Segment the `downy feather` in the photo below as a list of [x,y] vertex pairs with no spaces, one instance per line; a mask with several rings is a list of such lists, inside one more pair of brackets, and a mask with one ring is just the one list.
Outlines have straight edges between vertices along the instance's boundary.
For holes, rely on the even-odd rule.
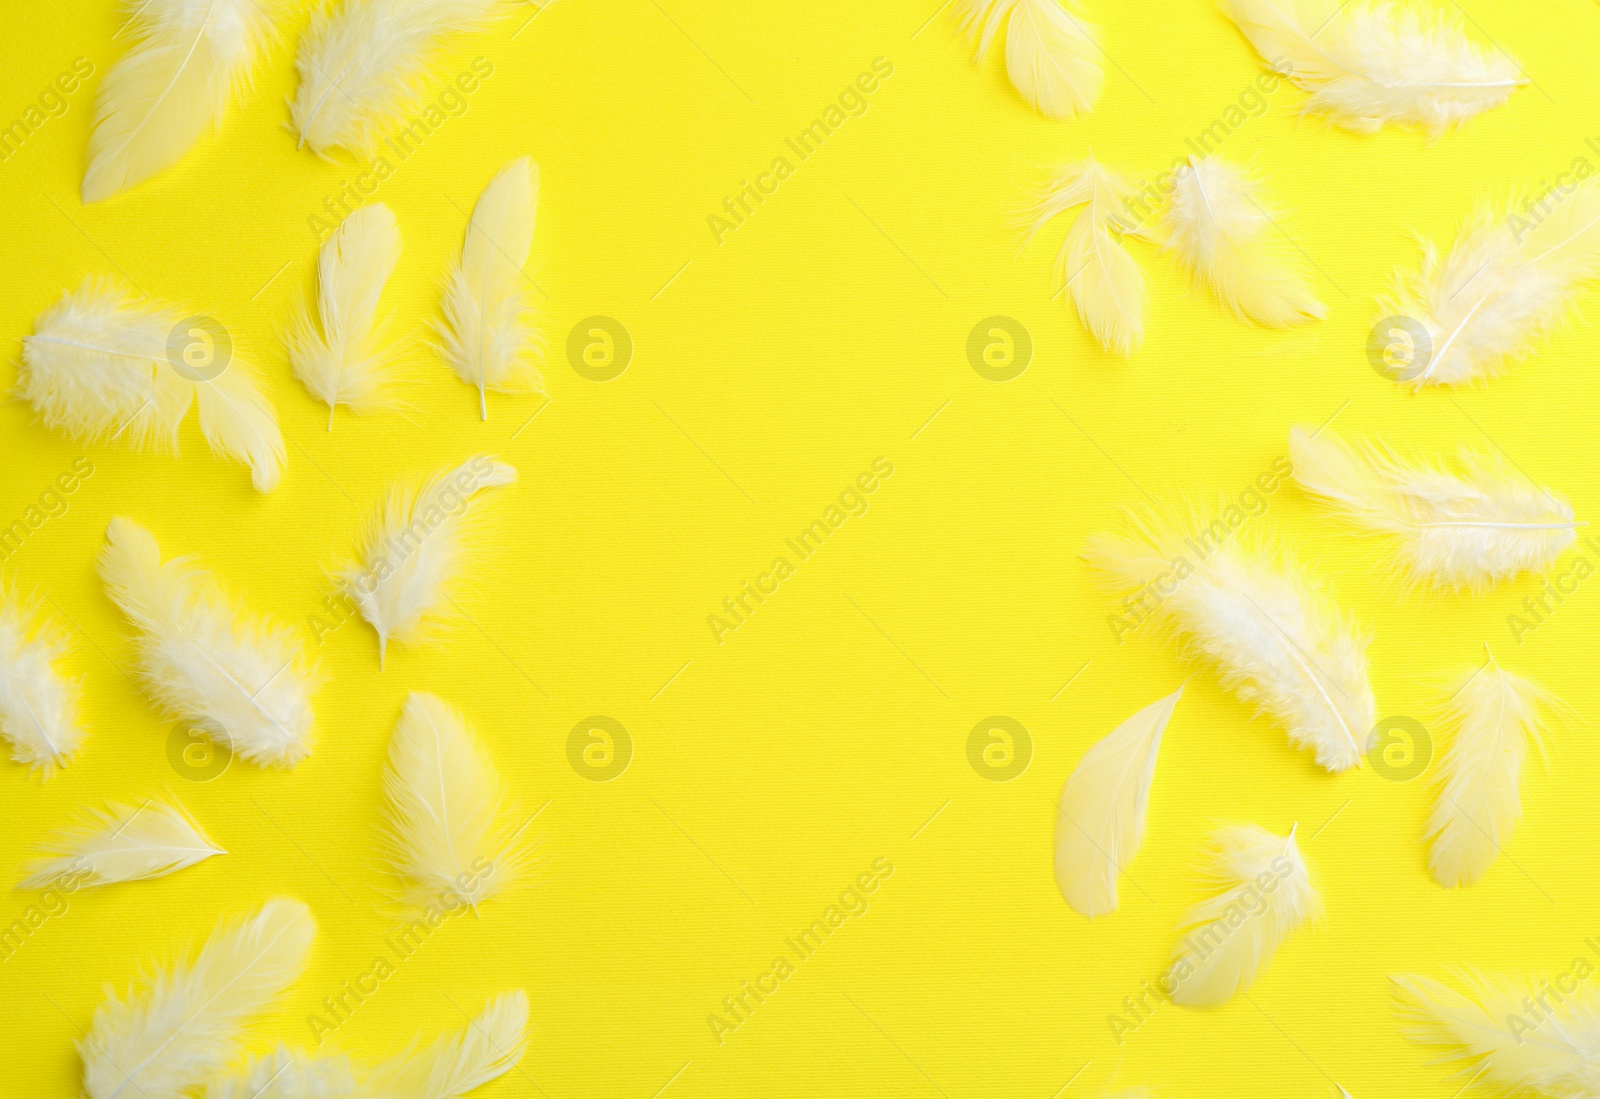
[[255,64],[274,36],[283,0],[129,0],[126,30],[136,41],[132,49],[109,68],[97,93],[82,193],[84,203],[101,200],[139,183],[182,157],[208,128],[219,125],[231,99],[248,88]]
[[369,1093],[359,1088],[350,1061],[342,1055],[313,1055],[279,1044],[275,1049],[252,1059],[239,1071],[229,1076],[213,1080],[204,1093],[205,1099],[352,1099],[365,1098]]
[[1290,564],[1282,561],[1267,537],[1236,533],[1221,517],[1207,524],[1192,514],[1179,518],[1131,508],[1132,536],[1093,535],[1083,554],[1113,590],[1126,593],[1120,637],[1153,619],[1165,633],[1180,640],[1187,656],[1205,658],[1218,669],[1224,686],[1285,727],[1293,745],[1314,749],[1317,763],[1334,773],[1359,765],[1374,717],[1374,703],[1368,680],[1365,638]]
[[1387,536],[1395,559],[1412,581],[1449,589],[1481,591],[1524,572],[1545,573],[1576,539],[1572,508],[1565,500],[1531,482],[1500,457],[1463,452],[1456,472],[1433,465],[1407,465],[1381,444],[1351,445],[1327,433],[1318,435],[1296,425],[1289,434],[1289,449],[1296,482],[1360,530]]
[[1062,894],[1075,910],[1090,918],[1115,911],[1118,904],[1117,879],[1124,865],[1136,854],[1144,838],[1147,802],[1163,732],[1184,689],[1180,689],[1134,714],[1086,752],[1064,786],[1058,805],[1055,841],[1055,875]]
[[89,1032],[77,1045],[84,1064],[84,1086],[89,1099],[177,1099],[213,1078],[235,1057],[244,1026],[265,1009],[302,973],[316,928],[307,907],[298,901],[275,897],[248,919],[225,922],[215,930],[193,963],[159,971],[124,1001],[111,992],[96,1012]]
[[1433,7],[1368,0],[1218,0],[1222,12],[1235,22],[1269,66],[1310,94],[1303,110],[1325,114],[1337,125],[1359,133],[1372,133],[1386,123],[1422,127],[1435,134],[1505,102],[1522,80],[1515,62],[1481,47],[1466,37],[1458,22]]
[[197,347],[208,357],[220,354],[207,331],[197,335],[194,324],[168,305],[142,304],[118,286],[90,277],[38,319],[34,334],[23,337],[23,360],[16,395],[30,403],[45,426],[84,441],[112,441],[125,435],[133,447],[177,451],[179,426],[198,398],[200,426],[213,451],[250,465],[254,487],[266,493],[277,484],[286,454],[274,411],[245,364],[232,355],[215,374],[214,358],[200,369],[186,363],[181,374],[176,361]]
[[0,731],[15,762],[31,766],[46,779],[67,763],[85,736],[79,715],[81,683],[57,670],[68,649],[65,633],[30,600],[25,600],[7,585],[0,585]]
[[519,990],[493,998],[481,1013],[460,1032],[439,1037],[430,1047],[410,1050],[376,1068],[366,1088],[373,1095],[403,1099],[456,1099],[513,1069],[525,1052],[528,1005],[526,994]]
[[85,812],[85,826],[78,831],[58,834],[43,849],[56,856],[36,862],[18,889],[42,889],[68,878],[75,879],[79,887],[91,887],[167,876],[225,851],[212,843],[183,809],[151,798],[136,807],[112,803],[104,810],[90,809]]
[[1098,100],[1103,82],[1099,45],[1093,28],[1081,20],[1068,5],[1072,0],[962,0],[957,10],[964,34],[975,49],[975,61],[983,63],[1002,22],[1006,21],[1006,66],[1011,83],[1028,103],[1047,117],[1064,118],[1091,111]]
[[1284,838],[1250,824],[1228,827],[1217,834],[1211,875],[1221,892],[1192,909],[1185,920],[1185,933],[1163,982],[1174,1002],[1187,1006],[1215,1006],[1226,1002],[1237,992],[1247,990],[1290,933],[1318,915],[1320,900],[1292,831]]
[[465,568],[470,563],[481,522],[481,490],[515,483],[518,474],[512,466],[479,454],[454,469],[438,472],[419,487],[402,483],[390,487],[382,507],[364,531],[359,559],[344,566],[339,577],[344,590],[379,635],[381,665],[390,639],[407,645],[427,641],[437,633],[437,626],[448,617]]
[[539,351],[539,335],[530,322],[523,282],[533,236],[540,182],[538,167],[525,157],[510,162],[486,187],[474,207],[459,261],[451,268],[442,298],[443,322],[437,324],[443,358],[462,381],[478,390],[481,418],[487,420],[486,390],[508,393],[544,393],[542,377],[531,358]]
[[1164,219],[1168,245],[1197,281],[1209,286],[1224,309],[1233,316],[1270,327],[1288,327],[1323,318],[1325,313],[1291,256],[1293,245],[1282,237],[1273,217],[1257,198],[1258,186],[1244,171],[1217,159],[1190,157],[1188,170],[1177,174]]
[[377,313],[380,296],[400,256],[401,240],[393,213],[381,202],[356,209],[322,245],[318,254],[316,319],[301,298],[284,338],[294,373],[312,395],[329,406],[328,428],[332,428],[336,407],[342,403],[359,415],[394,404],[386,391],[394,379],[392,349],[381,346]]
[[99,568],[108,592],[137,630],[138,672],[154,700],[175,718],[192,722],[198,732],[254,764],[292,766],[310,753],[313,718],[310,699],[314,684],[295,630],[254,616],[223,591],[212,576],[183,557],[162,562],[159,545],[148,531],[126,518],[114,518],[109,525],[107,545],[100,551]]

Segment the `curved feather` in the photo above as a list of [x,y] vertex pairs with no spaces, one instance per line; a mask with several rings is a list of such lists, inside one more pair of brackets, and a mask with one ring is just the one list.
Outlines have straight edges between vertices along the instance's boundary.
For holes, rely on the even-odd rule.
[[31,766],[46,779],[67,763],[85,737],[79,714],[81,683],[61,673],[57,668],[69,649],[64,632],[31,601],[24,601],[9,585],[0,585],[0,737],[7,741],[13,761]]
[[520,1060],[525,1050],[528,1006],[525,992],[518,990],[492,999],[481,1013],[458,1034],[441,1036],[428,1048],[411,1050],[378,1067],[366,1087],[372,1094],[401,1099],[455,1099],[511,1070]]
[[357,1099],[369,1094],[359,1089],[351,1066],[347,1058],[339,1054],[316,1056],[280,1044],[272,1051],[253,1058],[239,1071],[229,1076],[212,1080],[204,1093],[205,1099]]
[[195,382],[200,427],[213,452],[230,456],[251,468],[253,486],[260,492],[269,492],[277,486],[285,459],[285,449],[275,410],[248,369],[236,359],[215,377]]
[[151,798],[136,806],[111,803],[105,810],[88,809],[84,829],[56,836],[45,848],[57,856],[34,863],[30,875],[17,885],[19,889],[42,889],[67,877],[76,878],[81,886],[89,887],[162,877],[226,852],[212,843],[182,809]]
[[1163,732],[1184,689],[1139,710],[1086,752],[1065,785],[1059,801],[1056,831],[1055,871],[1057,883],[1069,905],[1089,918],[1117,910],[1117,879],[1124,865],[1136,854],[1144,838],[1147,799]]
[[1092,110],[1100,95],[1103,82],[1099,47],[1094,31],[1061,0],[963,0],[958,9],[963,32],[975,48],[975,60],[982,64],[1003,21],[1007,23],[1006,61],[1009,78],[1022,97],[1039,112],[1052,118],[1069,118]]

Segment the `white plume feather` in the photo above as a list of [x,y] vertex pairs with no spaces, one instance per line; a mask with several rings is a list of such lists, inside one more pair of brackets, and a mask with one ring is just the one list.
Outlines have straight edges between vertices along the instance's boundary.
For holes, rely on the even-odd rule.
[[41,889],[71,876],[84,888],[162,877],[226,852],[214,845],[182,809],[151,798],[136,807],[112,803],[104,810],[88,809],[84,829],[56,836],[45,848],[56,856],[36,863],[18,889]]
[[515,468],[484,455],[477,455],[455,468],[437,473],[419,487],[400,484],[391,487],[380,511],[365,531],[359,560],[346,565],[339,576],[344,589],[379,635],[381,662],[390,639],[409,645],[429,640],[441,620],[447,618],[463,570],[472,555],[474,538],[480,527],[481,490],[514,483],[518,477]]
[[1234,21],[1267,63],[1310,94],[1303,109],[1324,114],[1341,127],[1361,133],[1373,133],[1386,123],[1423,127],[1435,134],[1505,102],[1522,80],[1512,59],[1497,57],[1468,39],[1456,21],[1431,8],[1372,0],[1218,0],[1223,13]]
[[1242,171],[1215,158],[1190,158],[1188,170],[1177,173],[1164,221],[1169,245],[1196,280],[1210,287],[1221,305],[1233,316],[1271,327],[1286,327],[1320,319],[1325,313],[1290,256],[1293,246],[1281,236],[1274,219],[1258,198],[1258,184]]
[[[1182,639],[1187,654],[1206,658],[1218,668],[1224,685],[1287,728],[1291,743],[1314,750],[1318,764],[1333,772],[1360,765],[1363,747],[1374,720],[1374,704],[1367,676],[1366,640],[1291,566],[1280,563],[1265,538],[1240,539],[1225,517],[1206,524],[1193,517],[1177,519],[1135,509],[1129,511],[1136,532],[1130,538],[1096,534],[1083,554],[1114,589],[1128,594],[1112,621],[1120,635],[1153,619],[1167,632]],[[1218,514],[1246,517],[1232,505]]]
[[1163,982],[1174,1002],[1188,1006],[1215,1006],[1248,988],[1291,932],[1318,915],[1320,900],[1292,831],[1287,837],[1275,835],[1251,824],[1228,827],[1217,834],[1211,874],[1221,892],[1192,909],[1185,922],[1185,933]]
[[227,922],[215,930],[193,963],[157,972],[142,989],[121,1000],[113,992],[96,1011],[89,1033],[77,1044],[84,1063],[84,1086],[89,1099],[178,1099],[216,1075],[234,1058],[244,1024],[268,1007],[301,974],[316,929],[307,907],[296,900],[275,897],[248,919]]
[[24,600],[8,585],[0,585],[0,731],[15,762],[31,766],[47,779],[73,755],[85,736],[78,714],[82,684],[57,670],[68,649],[64,632],[33,603]]
[[1143,842],[1148,795],[1163,732],[1184,689],[1178,691],[1140,710],[1087,750],[1065,785],[1058,804],[1055,859],[1056,883],[1073,909],[1090,918],[1115,911],[1118,904],[1117,878]]
[[1463,452],[1457,473],[1432,465],[1408,466],[1387,449],[1377,445],[1352,446],[1329,434],[1316,435],[1297,425],[1290,431],[1289,448],[1296,481],[1361,530],[1388,536],[1400,564],[1412,580],[1445,588],[1482,590],[1525,572],[1546,572],[1576,539],[1572,509],[1565,500],[1533,484],[1501,458]]
[[1014,87],[1031,106],[1050,118],[1067,118],[1091,111],[1099,97],[1103,82],[1099,46],[1094,30],[1065,5],[1071,0],[962,0],[958,10],[964,34],[975,47],[977,63],[983,63],[1002,22],[1007,22],[1006,57],[1007,72]]
[[147,0],[129,3],[127,30],[137,41],[131,50],[110,67],[98,90],[82,192],[84,203],[102,200],[140,182],[181,158],[207,129],[219,124],[231,99],[249,85],[253,67],[274,36],[282,0]]
[[112,519],[98,565],[108,593],[138,630],[138,668],[145,685],[157,703],[176,717],[193,722],[200,733],[254,764],[291,766],[310,753],[313,716],[310,701],[313,685],[296,632],[249,614],[220,589],[213,577],[181,557],[162,563],[159,545],[148,531],[126,518]]
[[239,1071],[229,1076],[213,1080],[204,1093],[205,1099],[357,1099],[369,1094],[359,1089],[349,1059],[339,1054],[315,1056],[279,1044],[273,1051],[253,1058]]
[[410,1099],[455,1099],[513,1069],[525,1052],[528,1005],[526,994],[519,990],[492,999],[481,1013],[457,1034],[441,1036],[429,1047],[411,1050],[378,1067],[366,1087],[372,1094]]
[[487,419],[486,390],[509,393],[544,392],[542,378],[530,357],[538,352],[538,334],[529,321],[523,281],[533,236],[539,189],[539,169],[526,157],[512,161],[486,187],[474,207],[460,258],[450,272],[442,299],[443,323],[437,325],[442,344],[440,352],[461,380],[479,390],[481,419]]

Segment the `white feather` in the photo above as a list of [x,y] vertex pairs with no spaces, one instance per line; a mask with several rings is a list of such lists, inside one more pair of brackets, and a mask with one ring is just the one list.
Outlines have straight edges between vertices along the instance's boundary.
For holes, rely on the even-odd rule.
[[1250,824],[1226,828],[1217,834],[1211,875],[1221,892],[1191,910],[1164,982],[1174,1002],[1188,1006],[1215,1006],[1226,1002],[1237,992],[1248,989],[1262,967],[1269,963],[1286,937],[1318,914],[1320,900],[1292,831],[1284,838]]
[[1459,24],[1432,5],[1362,0],[1218,0],[1222,11],[1237,24],[1264,60],[1310,94],[1303,109],[1324,114],[1342,128],[1370,134],[1386,123],[1423,127],[1435,134],[1505,102],[1520,83],[1518,66],[1508,57],[1497,57],[1466,37]]
[[244,1026],[265,1009],[301,974],[316,929],[307,907],[296,900],[275,897],[251,918],[226,922],[215,930],[193,963],[158,972],[124,1000],[111,993],[96,1012],[89,1033],[77,1044],[84,1063],[84,1086],[89,1099],[177,1099],[217,1075],[235,1056]]
[[538,352],[538,334],[531,324],[523,281],[533,236],[539,191],[539,169],[526,157],[512,161],[486,187],[474,207],[460,259],[450,270],[442,300],[443,322],[437,325],[443,358],[463,381],[479,390],[481,419],[487,419],[486,390],[509,393],[544,392],[542,378],[532,359]]
[[1576,539],[1572,509],[1565,500],[1529,481],[1501,458],[1464,452],[1456,472],[1433,465],[1407,465],[1385,447],[1374,445],[1351,446],[1330,434],[1316,435],[1297,425],[1290,431],[1289,448],[1296,481],[1361,530],[1388,536],[1398,561],[1411,580],[1444,588],[1482,590],[1525,572],[1544,573]]
[[138,630],[138,671],[156,703],[175,717],[193,722],[199,732],[254,764],[292,766],[310,753],[313,716],[310,701],[313,684],[296,631],[249,614],[224,592],[210,574],[179,557],[162,563],[159,545],[150,533],[125,517],[112,519],[98,565],[108,593]]
[[528,1005],[526,994],[519,990],[492,999],[481,1013],[460,1033],[439,1037],[430,1047],[411,1050],[378,1067],[365,1089],[375,1095],[400,1099],[455,1099],[513,1069],[525,1052]]
[[84,888],[163,877],[226,851],[214,845],[181,808],[148,798],[137,807],[113,803],[104,810],[87,809],[84,829],[58,835],[44,849],[56,857],[36,862],[18,889],[41,889],[71,876]]
[[1287,327],[1323,318],[1325,312],[1292,259],[1293,244],[1283,238],[1275,220],[1258,197],[1259,185],[1244,172],[1220,160],[1191,157],[1187,170],[1177,173],[1164,220],[1169,245],[1196,280],[1210,287],[1220,304],[1233,316],[1271,327]]
[[1240,535],[1221,517],[1207,524],[1192,516],[1178,519],[1132,508],[1133,537],[1093,536],[1083,554],[1114,590],[1128,593],[1118,616],[1124,632],[1152,619],[1183,642],[1187,654],[1209,660],[1220,672],[1223,684],[1285,727],[1293,744],[1314,749],[1318,764],[1333,772],[1359,765],[1374,717],[1374,704],[1367,674],[1366,641],[1292,565],[1282,563],[1266,537]]
[[340,573],[341,585],[379,635],[381,663],[390,639],[409,645],[430,640],[440,622],[448,617],[465,567],[470,563],[481,521],[479,492],[516,482],[516,469],[484,455],[477,455],[455,468],[435,474],[420,486],[392,485],[381,508],[364,533],[359,560],[347,564]]
[[32,602],[23,600],[9,585],[0,585],[0,731],[15,762],[28,765],[47,778],[67,763],[85,736],[79,715],[81,683],[57,669],[68,649],[65,633]]
[[1118,903],[1117,877],[1137,852],[1144,838],[1147,801],[1163,732],[1184,689],[1178,691],[1140,710],[1087,750],[1065,785],[1059,801],[1056,829],[1055,870],[1057,883],[1069,905],[1089,918],[1116,911]]
[[386,391],[393,380],[392,350],[380,345],[377,318],[379,297],[399,258],[402,244],[394,216],[386,205],[377,203],[356,209],[320,247],[318,261],[317,315],[314,320],[303,299],[298,301],[285,341],[294,373],[312,395],[330,407],[328,426],[331,431],[336,406],[343,403],[358,415],[394,404]]
[[359,1089],[349,1060],[339,1054],[315,1056],[279,1044],[273,1051],[253,1058],[239,1071],[229,1076],[213,1080],[204,1093],[205,1099],[357,1099],[369,1094]]
[[132,49],[110,67],[97,94],[82,193],[84,203],[102,200],[142,181],[181,158],[206,130],[219,124],[231,99],[249,86],[252,69],[274,36],[283,0],[129,0],[126,30],[136,41]]
[[1009,78],[1022,97],[1039,112],[1051,118],[1069,118],[1092,110],[1099,97],[1103,81],[1099,46],[1094,30],[1077,16],[1065,0],[962,0],[958,10],[964,34],[975,47],[977,63],[983,63],[1002,22],[1007,20],[1006,61]]
[[[195,346],[195,329],[183,330],[184,317],[170,306],[140,303],[125,291],[105,281],[89,278],[38,319],[34,334],[23,337],[23,364],[16,395],[30,403],[46,426],[80,440],[109,442],[125,435],[135,448],[176,450],[179,427],[197,397],[201,428],[214,453],[229,455],[251,466],[254,487],[266,493],[277,484],[286,454],[275,414],[246,365],[232,356],[213,377],[211,369],[177,372],[171,349]],[[221,354],[211,345],[207,354]]]

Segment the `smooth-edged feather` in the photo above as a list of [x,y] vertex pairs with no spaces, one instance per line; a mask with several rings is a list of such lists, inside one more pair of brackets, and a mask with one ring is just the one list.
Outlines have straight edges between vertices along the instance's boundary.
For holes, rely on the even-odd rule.
[[394,403],[387,391],[395,373],[391,350],[380,345],[377,313],[380,296],[400,256],[401,237],[392,211],[381,202],[356,209],[321,246],[318,253],[316,319],[301,298],[284,338],[294,373],[312,395],[330,407],[328,425],[331,431],[336,406],[344,404],[359,415]]
[[513,1069],[525,1052],[528,1005],[526,994],[519,990],[496,997],[460,1032],[439,1037],[430,1047],[413,1049],[377,1067],[365,1088],[373,1095],[403,1099],[456,1099]]
[[366,158],[374,155],[382,138],[422,102],[422,89],[453,40],[486,29],[490,23],[513,10],[512,0],[327,0],[314,14],[300,43],[296,61],[299,83],[291,107],[292,123],[303,145],[322,155],[334,148]]
[[1249,824],[1225,828],[1216,835],[1210,874],[1219,892],[1187,913],[1184,931],[1163,982],[1174,1002],[1187,1006],[1214,1006],[1227,1002],[1236,992],[1247,990],[1290,933],[1318,915],[1321,902],[1291,828],[1287,838]]
[[246,364],[231,356],[218,373],[189,369],[181,374],[173,361],[174,347],[187,348],[197,336],[179,330],[185,318],[170,306],[140,302],[116,284],[90,277],[38,319],[34,334],[23,337],[23,360],[15,395],[30,403],[44,425],[78,440],[108,442],[124,437],[137,449],[177,450],[179,428],[191,405],[198,399],[200,426],[213,451],[239,460],[251,468],[254,487],[266,493],[276,486],[286,455],[275,413]]
[[348,1059],[341,1054],[313,1055],[280,1044],[271,1051],[253,1058],[234,1074],[213,1080],[204,1093],[205,1099],[366,1099],[371,1094],[358,1087],[355,1073]]
[[56,835],[44,849],[54,856],[35,863],[18,889],[42,889],[71,876],[84,888],[162,877],[226,852],[212,843],[182,808],[151,798],[136,806],[111,803],[104,809],[88,809],[85,814],[84,828]]
[[1131,536],[1094,535],[1085,546],[1084,559],[1098,570],[1109,587],[1126,595],[1112,620],[1120,637],[1150,621],[1182,643],[1186,655],[1203,658],[1216,667],[1225,686],[1285,727],[1293,745],[1314,749],[1317,763],[1335,773],[1359,765],[1374,718],[1374,702],[1368,680],[1365,639],[1274,546],[1270,537],[1235,529],[1224,516],[1246,517],[1231,504],[1208,523],[1191,513],[1172,515],[1130,507]]
[[1576,538],[1571,506],[1552,492],[1531,483],[1521,472],[1497,456],[1464,452],[1455,471],[1431,464],[1409,466],[1381,444],[1352,445],[1328,433],[1317,434],[1297,425],[1289,433],[1289,451],[1296,481],[1359,530],[1387,536],[1396,561],[1412,582],[1444,588],[1480,591],[1525,572],[1545,573]]
[[514,483],[518,475],[512,466],[479,454],[456,467],[436,474],[419,486],[401,483],[391,487],[380,510],[365,530],[358,560],[346,564],[338,576],[343,588],[378,634],[381,664],[390,639],[409,645],[429,640],[449,613],[480,534],[482,490]]
[[84,1063],[84,1087],[89,1099],[177,1099],[216,1076],[235,1056],[246,1023],[267,1008],[302,973],[316,928],[306,905],[288,898],[273,898],[250,918],[226,922],[214,931],[193,962],[157,972],[123,1000],[112,991],[96,1011],[89,1032],[77,1044]]
[[474,207],[459,260],[450,270],[442,297],[443,322],[437,325],[442,357],[462,381],[478,390],[481,419],[487,419],[486,392],[544,393],[543,380],[533,360],[539,350],[538,333],[532,324],[523,283],[532,241],[539,193],[539,168],[526,157],[511,161],[486,187]]
[[310,699],[314,684],[295,630],[252,615],[224,592],[210,574],[193,566],[187,557],[163,561],[155,537],[130,519],[112,519],[98,565],[109,595],[137,629],[138,672],[154,700],[174,717],[194,723],[197,731],[256,765],[293,766],[311,751],[313,716]]
[[1511,202],[1508,214],[1483,205],[1463,227],[1443,260],[1432,242],[1424,241],[1422,263],[1416,274],[1398,274],[1394,293],[1379,303],[1389,313],[1407,319],[1421,329],[1412,338],[1419,345],[1414,362],[1394,379],[1414,387],[1464,384],[1498,375],[1507,362],[1527,355],[1561,326],[1579,289],[1600,275],[1600,177],[1592,177],[1564,196],[1547,195],[1536,204]]
[[67,763],[86,736],[79,715],[81,684],[58,668],[68,649],[65,632],[32,601],[24,599],[8,585],[0,584],[0,732],[14,761],[32,767],[46,779]]
[[84,203],[101,200],[138,183],[178,160],[207,129],[220,123],[231,99],[249,85],[252,69],[274,37],[282,0],[129,0],[126,31],[136,40],[131,50],[110,67],[97,93],[82,193]]
[[1103,82],[1099,45],[1094,30],[1066,6],[1071,0],[962,0],[957,10],[964,34],[975,49],[975,59],[980,65],[985,59],[1002,22],[1006,23],[1006,67],[1012,84],[1028,104],[1050,118],[1068,118],[1091,111],[1098,100]]
[[1433,5],[1363,0],[1218,0],[1221,9],[1241,30],[1269,66],[1309,93],[1304,110],[1323,114],[1339,126],[1360,133],[1373,133],[1386,123],[1422,127],[1435,134],[1505,102],[1519,84],[1525,83],[1515,62],[1473,43],[1462,31],[1458,22]]
[[1066,782],[1059,801],[1055,840],[1055,876],[1063,896],[1076,911],[1090,918],[1115,911],[1118,904],[1117,879],[1124,865],[1136,854],[1144,838],[1147,801],[1163,732],[1184,689],[1178,691],[1138,711],[1088,750]]
[[1168,246],[1197,281],[1209,287],[1229,315],[1270,327],[1287,327],[1321,319],[1325,312],[1293,259],[1293,244],[1283,237],[1275,220],[1258,196],[1259,185],[1243,171],[1218,159],[1191,157],[1187,171],[1178,172],[1164,218]]

